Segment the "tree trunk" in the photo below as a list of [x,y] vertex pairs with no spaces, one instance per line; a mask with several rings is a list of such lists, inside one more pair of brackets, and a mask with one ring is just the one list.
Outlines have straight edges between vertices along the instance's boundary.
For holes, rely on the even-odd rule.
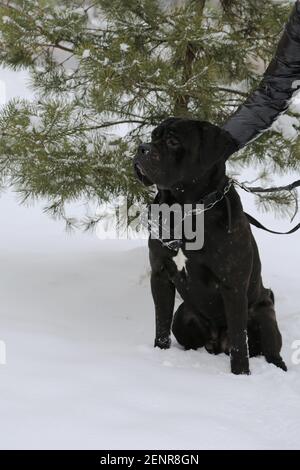
[[[182,77],[181,84],[183,85],[188,82],[192,75],[192,68],[196,53],[195,45],[189,42],[186,48],[183,60],[182,71]],[[185,116],[189,114],[188,107],[189,102],[191,97],[187,94],[183,94],[177,96],[175,100],[174,109],[174,116]],[[206,1],[207,0],[197,0],[198,6],[198,11],[199,17],[202,16]]]

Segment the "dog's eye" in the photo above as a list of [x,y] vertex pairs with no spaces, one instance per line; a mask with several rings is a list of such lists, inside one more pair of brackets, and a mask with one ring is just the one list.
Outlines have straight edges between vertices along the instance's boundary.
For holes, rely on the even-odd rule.
[[167,145],[171,147],[175,147],[174,148],[179,146],[180,144],[179,140],[175,137],[173,136],[169,136],[166,140]]
[[153,141],[158,141],[161,137],[161,135],[162,133],[160,129],[154,129],[151,136]]

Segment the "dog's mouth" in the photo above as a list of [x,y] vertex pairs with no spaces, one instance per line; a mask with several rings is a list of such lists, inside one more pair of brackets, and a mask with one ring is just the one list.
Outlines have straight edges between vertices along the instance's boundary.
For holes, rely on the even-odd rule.
[[134,168],[136,175],[141,182],[147,186],[149,186],[153,184],[153,183],[147,176],[141,164],[135,161]]

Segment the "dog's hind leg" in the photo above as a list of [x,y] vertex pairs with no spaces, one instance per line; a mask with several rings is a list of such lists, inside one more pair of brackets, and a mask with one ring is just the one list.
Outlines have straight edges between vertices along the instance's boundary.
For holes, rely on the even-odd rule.
[[274,291],[273,293],[272,289],[268,288],[270,289],[267,289],[269,293],[269,295],[273,303],[273,306],[275,306],[275,300]]
[[282,338],[277,324],[273,301],[274,297],[272,292],[264,288],[264,295],[263,299],[256,303],[253,307],[253,309],[249,323],[248,330],[250,355],[254,355],[263,354],[268,362],[273,364],[285,371],[288,370],[280,354],[282,343]]
[[181,345],[186,349],[197,349],[205,345],[209,338],[209,329],[205,321],[197,314],[183,302],[179,307],[175,313],[172,326],[172,331],[177,341]]

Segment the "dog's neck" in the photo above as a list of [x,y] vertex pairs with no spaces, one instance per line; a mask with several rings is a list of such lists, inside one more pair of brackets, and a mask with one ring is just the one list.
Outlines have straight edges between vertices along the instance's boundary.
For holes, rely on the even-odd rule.
[[169,190],[175,201],[181,204],[191,204],[199,202],[205,196],[214,191],[218,190],[222,191],[225,185],[226,181],[225,167],[218,165],[210,170],[210,171],[201,177],[195,178],[191,182],[187,183],[181,183],[177,185]]

